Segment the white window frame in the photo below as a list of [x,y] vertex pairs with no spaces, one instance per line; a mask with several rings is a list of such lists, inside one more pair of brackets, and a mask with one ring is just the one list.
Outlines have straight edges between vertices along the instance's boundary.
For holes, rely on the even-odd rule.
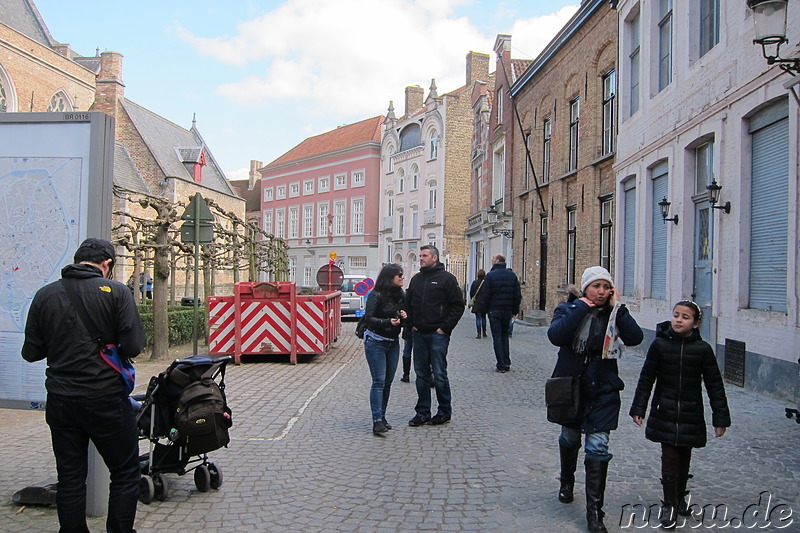
[[299,237],[299,206],[295,205],[289,207],[288,216],[288,238],[295,238],[295,239]]
[[615,110],[616,102],[616,73],[615,69],[611,69],[602,78],[603,103],[602,106],[602,154],[605,155],[613,153],[615,149],[615,121],[616,114]]
[[314,221],[314,204],[304,204],[303,207],[303,237],[308,238],[313,237]]
[[273,201],[274,197],[274,191],[273,187],[266,187],[263,191],[263,201],[265,202],[269,202]]
[[278,185],[280,186],[276,186],[275,199],[278,200],[285,199],[286,197],[286,185]]
[[303,181],[303,195],[305,196],[314,194],[314,184],[315,180],[313,179],[308,179]]
[[569,142],[568,165],[568,171],[574,171],[578,169],[579,139],[580,105],[580,97],[577,96],[569,101]]
[[672,50],[673,46],[673,4],[672,0],[658,0],[658,28],[656,33],[658,40],[658,52],[657,71],[658,75],[657,82],[658,92],[662,91],[671,84],[673,73],[673,54]]
[[334,178],[334,185],[333,190],[342,190],[347,188],[347,176],[346,172],[341,174],[335,174],[333,180]]
[[300,195],[300,182],[294,182],[289,185],[289,197],[292,198],[299,197]]
[[262,226],[264,232],[269,235],[273,235],[273,209],[268,209],[263,211],[263,215]]
[[317,237],[326,237],[328,234],[328,215],[330,211],[330,206],[329,202],[321,202],[317,204],[318,221],[317,232]]
[[330,176],[322,176],[318,178],[318,192],[321,193],[330,191]]
[[352,188],[365,186],[365,172],[364,168],[359,170],[355,170],[351,172],[351,186]]
[[351,198],[351,233],[355,235],[362,235],[364,232],[365,206],[365,200],[362,196],[361,198]]
[[285,208],[277,208],[275,211],[275,237],[283,239],[285,238]]
[[333,227],[333,236],[341,236],[345,235],[346,229],[346,223],[347,205],[345,200],[335,200],[333,206],[334,212]]

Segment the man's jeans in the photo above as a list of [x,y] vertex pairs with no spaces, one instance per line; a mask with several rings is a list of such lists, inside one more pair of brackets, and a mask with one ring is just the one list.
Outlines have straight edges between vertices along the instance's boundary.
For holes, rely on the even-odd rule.
[[413,344],[413,359],[418,397],[418,401],[415,409],[418,414],[428,418],[431,418],[431,396],[430,389],[432,379],[437,393],[438,409],[437,413],[447,417],[451,417],[451,394],[447,371],[447,362],[446,357],[450,339],[449,335],[442,335],[435,332],[431,333],[422,333],[415,330],[412,334]]
[[497,363],[496,365],[498,369],[506,369],[510,367],[511,363],[510,359],[509,336],[509,327],[512,315],[510,311],[493,310],[488,312],[488,317],[493,340],[493,345]]
[[[596,433],[588,433],[585,437],[585,457],[588,459],[593,459],[601,461],[608,461],[614,456],[608,452],[609,432],[598,432]],[[579,448],[581,444],[581,431],[577,428],[562,426],[562,430],[558,440],[561,445],[568,448]]]
[[386,341],[380,340],[365,334],[364,345],[365,353],[372,379],[372,384],[370,392],[370,404],[373,422],[382,420],[385,414],[389,399],[392,382],[398,365],[399,355],[399,340]]
[[52,444],[58,474],[57,509],[61,532],[89,532],[86,521],[86,481],[88,466],[87,451],[90,438],[109,469],[111,480],[106,527],[108,532],[119,533],[130,533],[133,529],[139,492],[140,472],[137,426],[129,397],[120,394],[95,398],[85,398],[81,396],[71,396],[47,395],[46,420],[50,427]]

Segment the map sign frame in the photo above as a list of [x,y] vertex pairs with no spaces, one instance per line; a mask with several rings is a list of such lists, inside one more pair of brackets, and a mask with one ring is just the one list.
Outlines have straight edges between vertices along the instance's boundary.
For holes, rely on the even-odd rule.
[[37,289],[59,279],[61,269],[70,263],[79,243],[87,237],[109,238],[111,227],[115,127],[113,118],[100,112],[68,112],[64,113],[0,113],[0,408],[45,409],[45,360],[29,364],[21,358],[25,322],[30,303]]

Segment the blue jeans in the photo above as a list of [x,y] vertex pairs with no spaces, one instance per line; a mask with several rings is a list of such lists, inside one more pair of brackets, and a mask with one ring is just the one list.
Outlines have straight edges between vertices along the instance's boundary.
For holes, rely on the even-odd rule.
[[[590,459],[609,462],[613,455],[608,452],[609,432],[599,432],[595,433],[588,433],[585,437],[585,458]],[[580,447],[581,441],[581,431],[576,428],[566,426],[562,426],[562,430],[559,439],[559,443],[563,446],[569,448],[576,448]]]
[[431,333],[422,333],[415,330],[412,334],[413,344],[413,358],[418,399],[415,409],[417,413],[425,417],[431,418],[431,399],[430,386],[432,380],[435,387],[438,404],[437,414],[451,417],[451,394],[447,371],[447,362],[446,357],[450,339],[449,335],[442,335],[435,332]]
[[487,318],[486,314],[480,313],[475,313],[477,334],[483,334],[485,337],[487,325]]
[[402,357],[405,359],[411,359],[412,355],[413,344],[413,340],[414,339],[410,338],[408,340],[404,340],[404,344]]
[[370,404],[373,421],[379,421],[384,418],[389,399],[392,382],[397,368],[399,357],[399,340],[385,341],[376,339],[367,335],[364,340],[364,348],[372,379],[372,384],[370,392]]
[[139,463],[138,432],[131,404],[127,396],[120,394],[94,398],[71,396],[47,395],[46,420],[50,427],[52,444],[58,476],[58,486],[56,495],[57,509],[61,532],[89,532],[86,521],[86,481],[88,466],[87,454],[89,441],[93,442],[110,472],[110,489],[106,527],[108,532],[129,533],[133,530],[138,498],[141,473]]
[[497,362],[497,369],[509,368],[511,364],[510,357],[509,339],[510,333],[509,327],[512,314],[510,311],[496,310],[491,310],[488,314],[493,341],[493,346]]

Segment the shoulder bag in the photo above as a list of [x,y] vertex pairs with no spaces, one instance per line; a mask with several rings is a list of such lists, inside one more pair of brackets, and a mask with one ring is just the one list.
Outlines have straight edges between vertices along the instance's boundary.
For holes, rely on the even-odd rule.
[[580,406],[580,383],[581,375],[575,376],[552,377],[547,380],[545,386],[545,402],[547,410],[547,421],[562,425],[573,425],[579,423],[581,419]]

